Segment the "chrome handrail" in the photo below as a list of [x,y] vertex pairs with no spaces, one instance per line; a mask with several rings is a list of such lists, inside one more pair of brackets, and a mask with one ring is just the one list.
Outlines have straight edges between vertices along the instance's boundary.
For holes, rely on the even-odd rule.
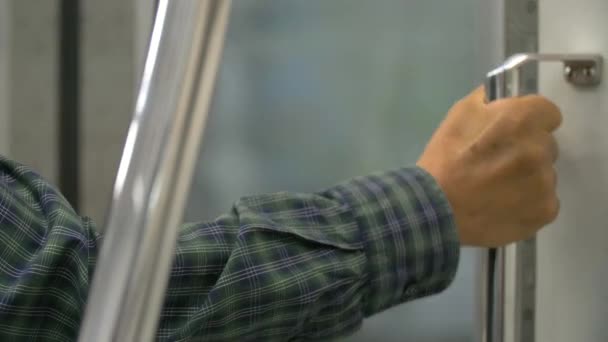
[[82,342],[137,341],[152,341],[155,337],[167,286],[177,238],[205,124],[211,101],[225,35],[231,4],[231,0],[160,0],[132,121],[128,133],[115,183],[110,211],[79,338]]

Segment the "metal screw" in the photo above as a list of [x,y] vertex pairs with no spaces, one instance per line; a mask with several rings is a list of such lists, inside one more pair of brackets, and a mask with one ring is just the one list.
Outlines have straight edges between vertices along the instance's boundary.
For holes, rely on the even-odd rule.
[[593,65],[566,65],[564,68],[564,75],[568,82],[581,86],[586,86],[595,85],[598,81],[598,69]]
[[586,69],[585,67],[583,72],[586,77],[591,77],[595,75],[595,68],[591,67],[587,67]]

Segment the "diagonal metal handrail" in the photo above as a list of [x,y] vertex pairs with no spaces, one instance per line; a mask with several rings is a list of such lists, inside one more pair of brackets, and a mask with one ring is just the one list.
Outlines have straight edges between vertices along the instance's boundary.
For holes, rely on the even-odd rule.
[[91,288],[79,340],[88,342],[133,341],[149,341],[154,339],[165,295],[179,229],[213,92],[230,10],[231,0],[160,0],[134,114],[128,133],[115,183],[107,226]]

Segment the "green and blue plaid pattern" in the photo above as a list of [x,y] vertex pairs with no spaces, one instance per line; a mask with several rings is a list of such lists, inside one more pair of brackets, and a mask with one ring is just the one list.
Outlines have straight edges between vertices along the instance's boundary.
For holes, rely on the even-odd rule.
[[[452,280],[458,264],[459,243],[448,203],[432,177],[419,168],[405,168],[354,179],[315,194],[278,193],[244,198],[237,202],[229,213],[211,222],[183,225],[157,336],[161,341],[280,341],[325,340],[352,333],[360,326],[363,318],[398,304],[443,290]],[[28,168],[0,157],[0,341],[76,341],[99,246],[103,239],[96,232],[92,223],[76,214],[59,192]]]

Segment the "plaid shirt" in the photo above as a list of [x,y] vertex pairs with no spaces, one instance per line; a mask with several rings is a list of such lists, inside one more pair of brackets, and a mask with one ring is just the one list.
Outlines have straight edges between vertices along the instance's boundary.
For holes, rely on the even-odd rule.
[[[358,329],[365,317],[404,302],[439,292],[449,285],[457,269],[459,250],[459,243],[448,203],[433,178],[419,168],[405,168],[354,179],[314,194],[278,193],[244,198],[235,204],[230,212],[212,222],[186,224],[181,231],[158,333],[159,341],[278,341],[323,340],[346,335]],[[28,168],[0,157],[0,341],[76,341],[99,246],[102,240],[91,221],[76,214],[59,192]]]

